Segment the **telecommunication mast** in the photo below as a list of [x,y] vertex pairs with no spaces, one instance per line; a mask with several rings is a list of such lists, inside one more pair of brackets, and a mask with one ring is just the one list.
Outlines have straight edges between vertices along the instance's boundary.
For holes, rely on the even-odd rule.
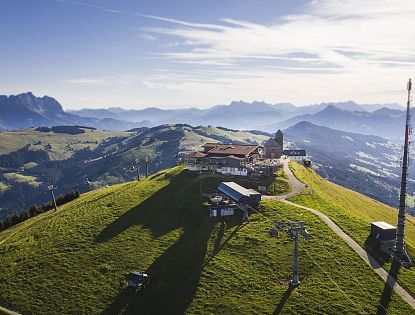
[[405,242],[405,222],[406,202],[407,180],[408,172],[409,150],[409,136],[411,131],[410,126],[410,110],[411,96],[411,92],[412,84],[410,78],[407,85],[407,92],[408,90],[407,98],[406,121],[405,127],[404,142],[404,148],[402,164],[402,171],[400,193],[400,197],[397,228],[395,244],[393,252],[393,258],[399,262],[402,266],[406,267],[410,267],[412,263],[410,258],[406,251]]

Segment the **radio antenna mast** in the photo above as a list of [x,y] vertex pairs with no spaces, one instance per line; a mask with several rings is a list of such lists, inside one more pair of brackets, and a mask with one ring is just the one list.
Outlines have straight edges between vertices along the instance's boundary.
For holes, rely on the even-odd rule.
[[406,121],[404,139],[404,148],[402,164],[402,171],[400,193],[400,198],[397,229],[395,244],[393,254],[393,258],[400,263],[403,267],[410,267],[412,264],[411,260],[406,251],[405,242],[405,234],[404,230],[405,226],[406,197],[408,169],[409,151],[410,116],[410,111],[411,93],[412,83],[410,78],[407,85],[408,96],[407,101],[406,117]]

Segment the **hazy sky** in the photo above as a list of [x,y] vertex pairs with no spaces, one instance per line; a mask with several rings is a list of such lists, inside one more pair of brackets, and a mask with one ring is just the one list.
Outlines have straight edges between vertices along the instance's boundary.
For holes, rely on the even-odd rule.
[[291,102],[297,105],[334,101],[354,100],[363,103],[404,103],[407,78],[415,75],[415,1],[353,0],[278,1],[274,0],[145,0],[0,0],[0,94],[14,94],[29,91],[41,96],[46,94],[55,97],[66,108],[121,106],[127,108],[205,106],[228,103],[234,100],[263,100],[270,103]]

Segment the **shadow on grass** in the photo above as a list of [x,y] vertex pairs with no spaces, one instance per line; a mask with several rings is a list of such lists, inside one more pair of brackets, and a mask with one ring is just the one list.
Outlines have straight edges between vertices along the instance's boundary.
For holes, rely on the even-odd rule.
[[400,264],[397,261],[393,260],[392,263],[391,268],[386,281],[379,303],[376,314],[379,315],[383,315],[388,313],[387,311],[391,298],[393,291],[393,286],[397,281],[397,276],[400,268]]
[[95,240],[96,244],[106,242],[121,234],[132,226],[140,226],[151,231],[154,238],[157,238],[179,228],[190,228],[198,226],[210,221],[208,219],[202,206],[202,201],[198,189],[198,185],[193,181],[194,175],[183,172],[172,178],[169,184],[159,190],[148,198],[126,212],[102,230]]
[[375,268],[379,268],[381,266],[383,267],[385,263],[391,262],[390,261],[390,256],[381,250],[380,249],[380,244],[378,240],[370,234],[369,236],[365,241],[364,245],[364,249],[370,254],[369,258],[369,262],[371,266]]
[[[245,226],[246,225],[239,224],[223,242],[221,242],[225,232],[225,224],[222,220],[221,225],[218,234],[215,240],[213,251],[209,257],[207,258],[202,267],[203,269],[220,251],[236,234],[241,228]],[[234,226],[234,224],[230,226],[230,227]]]
[[294,290],[294,287],[290,286],[289,286],[285,292],[276,308],[273,313],[273,315],[275,315],[280,314],[283,308],[283,307],[290,296],[292,291]]
[[165,250],[146,270],[151,277],[151,282],[142,292],[132,295],[126,290],[122,290],[115,299],[102,314],[115,314],[120,312],[130,314],[183,314],[191,303],[198,286],[201,272],[206,254],[208,240],[214,228],[214,224],[209,218],[204,210],[199,192],[199,186],[194,180],[194,175],[183,172],[171,179],[170,184],[161,189],[138,205],[128,211],[102,230],[95,240],[98,243],[109,241],[133,226],[137,225],[150,230],[155,239],[177,229],[181,229],[182,233],[178,240]]

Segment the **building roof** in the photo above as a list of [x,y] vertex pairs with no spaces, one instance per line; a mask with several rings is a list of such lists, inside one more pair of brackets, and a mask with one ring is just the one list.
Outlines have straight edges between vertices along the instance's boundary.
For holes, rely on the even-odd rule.
[[302,149],[303,150],[283,150],[283,154],[289,156],[306,156],[306,151]]
[[231,198],[236,201],[240,201],[242,197],[243,196],[248,198],[253,195],[258,195],[259,193],[254,190],[250,189],[247,189],[234,182],[222,182],[218,187],[219,190],[224,193]]
[[195,151],[193,152],[187,153],[184,155],[188,158],[202,158],[206,156],[207,154],[204,153],[199,151]]
[[257,191],[253,189],[248,189],[248,191],[249,191],[251,196],[254,195],[260,195],[262,194]]
[[264,147],[280,147],[280,145],[275,139],[271,138],[270,138],[264,143]]
[[[215,144],[207,153],[211,154],[220,155],[241,155],[245,156],[250,154],[251,153],[259,147],[258,145],[253,145],[231,144]],[[210,143],[209,146],[210,148]]]
[[237,157],[233,155],[231,155],[226,157],[229,159],[238,160],[243,160],[243,158]]
[[391,224],[386,223],[386,222],[381,221],[379,222],[373,222],[372,225],[374,225],[384,230],[396,229],[396,227],[391,225]]
[[218,145],[218,143],[205,143],[205,144],[201,146],[205,148],[207,148],[211,147],[212,148]]

